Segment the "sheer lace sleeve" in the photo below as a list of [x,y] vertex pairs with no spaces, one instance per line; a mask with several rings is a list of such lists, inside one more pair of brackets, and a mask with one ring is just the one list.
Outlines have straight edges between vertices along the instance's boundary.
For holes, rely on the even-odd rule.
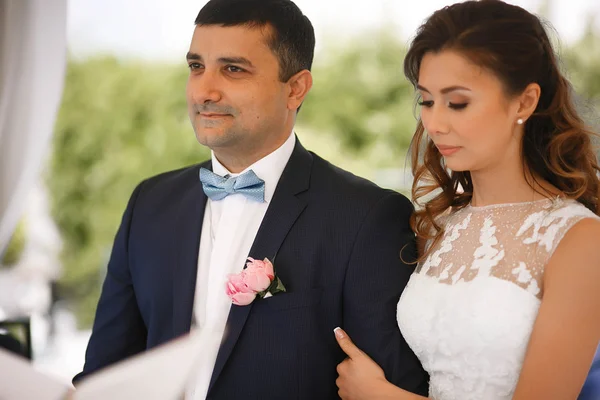
[[447,219],[443,236],[431,253],[417,268],[417,272],[438,278],[441,283],[454,284],[461,281],[470,281],[479,276],[491,276],[514,283],[540,299],[543,291],[542,284],[543,270],[560,241],[571,227],[584,218],[599,218],[593,213],[575,201],[551,200],[543,200],[529,203],[505,204],[496,206],[474,207],[469,206],[458,211]]

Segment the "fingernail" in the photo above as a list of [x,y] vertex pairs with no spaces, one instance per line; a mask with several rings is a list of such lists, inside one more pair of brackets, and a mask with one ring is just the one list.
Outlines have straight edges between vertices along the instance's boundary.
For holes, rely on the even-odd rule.
[[337,339],[343,339],[345,336],[343,331],[340,327],[336,327],[334,330],[334,333]]

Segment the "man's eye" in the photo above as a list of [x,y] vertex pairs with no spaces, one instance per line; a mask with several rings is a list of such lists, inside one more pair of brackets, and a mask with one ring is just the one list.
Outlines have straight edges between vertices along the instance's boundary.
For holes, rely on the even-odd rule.
[[236,73],[237,72],[243,72],[244,70],[236,66],[227,66],[226,69],[230,72]]
[[196,70],[202,67],[203,66],[199,63],[189,63],[188,65],[191,71],[192,70]]

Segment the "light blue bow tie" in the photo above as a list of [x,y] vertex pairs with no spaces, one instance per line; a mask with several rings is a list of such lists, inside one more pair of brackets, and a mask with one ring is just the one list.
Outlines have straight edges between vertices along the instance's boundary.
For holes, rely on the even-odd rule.
[[223,177],[212,172],[204,168],[200,168],[199,177],[206,195],[212,200],[218,201],[234,193],[242,194],[251,199],[260,202],[265,202],[264,198],[265,182],[261,179],[251,170],[236,177],[227,176]]

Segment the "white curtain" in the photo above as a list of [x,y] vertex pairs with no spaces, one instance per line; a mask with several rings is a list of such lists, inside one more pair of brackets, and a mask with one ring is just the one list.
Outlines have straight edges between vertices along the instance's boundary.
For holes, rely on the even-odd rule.
[[42,164],[48,153],[50,140],[61,99],[66,63],[66,32],[67,0],[0,0],[0,255],[4,249],[22,213],[27,195],[38,178]]

